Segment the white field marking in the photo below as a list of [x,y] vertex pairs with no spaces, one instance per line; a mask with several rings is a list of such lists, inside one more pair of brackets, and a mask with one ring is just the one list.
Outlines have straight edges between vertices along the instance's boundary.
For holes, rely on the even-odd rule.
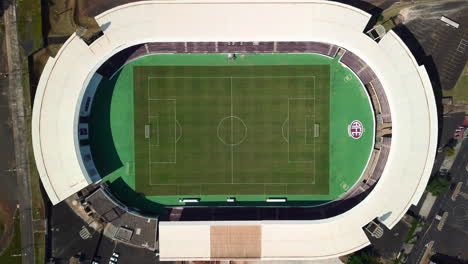
[[147,78],[149,79],[147,80],[154,79],[229,79],[227,78],[234,79],[250,79],[269,78],[267,79],[276,78],[300,78],[302,79],[307,78],[311,78],[315,79],[315,76],[152,76]]
[[287,121],[289,124],[289,120],[288,119],[284,119],[286,120],[284,121],[281,128],[282,132],[282,136],[284,140],[288,143],[289,143],[289,135],[288,133],[287,137],[285,137],[284,132],[285,132],[284,127]]
[[176,139],[176,143],[179,141],[182,136],[183,130],[182,131],[182,126],[180,124],[178,120],[176,120],[176,123],[179,129],[180,133],[179,137]]
[[157,130],[157,142],[156,142],[159,147],[160,134],[159,125],[159,116],[156,120]]
[[[236,146],[241,144],[246,139],[248,131],[248,128],[243,120],[237,116],[227,116],[223,118],[222,118],[217,127],[217,136],[220,141],[224,144],[230,146]],[[232,119],[236,119],[240,121],[243,125],[245,129],[245,133],[243,138],[237,143],[233,144],[234,143],[228,143],[220,136],[220,132],[221,124],[222,124],[224,120],[229,119],[227,118],[231,118],[231,123],[232,121]]]
[[[316,143],[315,145],[316,139],[317,138],[313,137],[313,156],[314,154],[313,163],[313,179],[312,184],[315,184],[316,172],[316,165],[315,167],[316,161]],[[315,109],[316,101],[316,80],[314,77],[313,99],[313,113],[314,117],[313,120],[313,124],[317,123],[316,122],[316,107]],[[330,88],[329,90],[331,90]]]
[[[201,183],[198,182],[194,183],[187,183],[167,184],[149,184],[152,186],[167,186],[172,185],[176,186],[195,185],[232,185],[232,183]],[[298,185],[302,185],[306,184],[309,185],[312,183],[308,182],[304,182],[284,183],[280,183],[276,182],[274,183],[234,183],[236,184],[255,185]]]
[[[151,138],[149,138],[148,143],[148,162],[149,172],[149,176],[150,186],[151,184],[151,180],[152,176],[151,169]],[[148,78],[147,83],[147,97],[149,100],[150,96],[150,81]],[[148,112],[148,122],[150,122],[150,101],[147,101],[148,108],[147,106]]]
[[[293,100],[313,100],[315,101],[314,98],[310,97],[306,97],[302,98],[288,98],[288,120],[291,120],[289,119],[290,115],[290,101]],[[288,163],[314,163],[315,161],[315,155],[313,160],[305,161],[291,161],[290,158],[290,154],[289,141],[288,144]],[[288,137],[290,140],[290,122],[288,122]],[[314,150],[313,152],[315,153],[315,143],[314,146]],[[315,115],[314,117],[314,124],[315,122]],[[314,169],[314,175],[315,173],[315,167]],[[314,86],[314,90],[315,92],[315,88]],[[314,102],[314,107],[315,105],[315,103]]]
[[[148,92],[148,100],[168,100],[166,99],[154,99],[150,98],[149,83],[151,79],[224,79],[231,78],[231,109],[232,107],[232,79],[248,79],[271,78],[292,78],[290,79],[298,78],[302,79],[307,78],[313,78],[314,82],[314,88],[313,86],[314,94],[314,98],[288,98],[288,118],[287,116],[288,124],[288,163],[289,161],[289,99],[312,99],[315,101],[316,76],[299,76],[294,76],[202,76],[168,76],[160,77],[156,76],[148,77],[148,86],[147,84]],[[314,179],[313,184],[315,184],[315,137],[314,140]],[[164,184],[151,184],[151,164],[150,166],[150,185],[166,185]],[[231,158],[231,167],[233,172],[233,158]],[[315,122],[315,103],[314,105],[314,124]],[[258,183],[261,184],[279,184],[277,183]],[[151,162],[149,163],[166,163],[164,162]],[[299,184],[311,184],[309,183],[296,183]],[[150,110],[148,106],[148,117]],[[295,162],[293,163],[303,163],[303,162]],[[291,183],[283,183],[287,185]],[[207,183],[199,183],[202,184],[209,184]],[[150,152],[149,154],[149,161],[150,159]],[[173,184],[166,184],[169,185],[175,185]],[[304,162],[305,164],[310,162]],[[175,98],[171,100],[176,100]],[[172,161],[168,163],[173,163]],[[233,148],[230,149],[233,151]],[[177,139],[175,143],[177,143]],[[232,124],[231,129],[232,131]],[[175,151],[176,153],[176,146]]]
[[[160,134],[159,129],[159,116],[157,115],[149,115],[149,119],[151,124],[151,119],[155,119],[156,121],[157,132],[155,133],[157,133],[156,140],[156,144],[154,145],[150,145],[153,146],[159,146],[159,132]],[[151,138],[151,133],[150,136]]]
[[304,117],[305,127],[304,131],[305,135],[305,145],[309,145],[311,144],[307,142],[308,131],[309,132],[307,124],[309,119],[313,119],[315,122],[315,116],[312,117],[314,118],[309,118],[313,116],[311,115],[305,115]]
[[[149,103],[148,104],[149,113],[150,111],[150,101],[172,101],[174,104],[174,112],[175,110],[174,117],[174,160],[172,161],[151,161],[150,157],[149,163],[150,161],[150,170],[151,168],[151,164],[176,164],[177,162],[177,122],[176,118],[177,112],[176,107],[177,103],[177,99],[173,99],[171,98],[169,99],[148,99]],[[159,146],[159,139],[158,140],[158,145],[152,145],[151,142],[151,137],[149,140],[150,149],[149,147],[149,156],[151,157],[151,146]],[[148,114],[148,118],[152,116]],[[159,126],[158,129],[159,131]]]

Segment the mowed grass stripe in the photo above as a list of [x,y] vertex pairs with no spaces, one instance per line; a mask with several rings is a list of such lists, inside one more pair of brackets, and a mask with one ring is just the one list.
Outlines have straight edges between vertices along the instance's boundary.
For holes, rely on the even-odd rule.
[[[181,195],[240,194],[328,194],[328,169],[329,157],[328,153],[329,91],[329,65],[323,66],[253,66],[229,67],[135,67],[134,72],[135,124],[136,190],[147,195]],[[180,126],[180,140],[176,143],[177,155],[175,163],[164,163],[152,162],[155,155],[143,149],[148,140],[141,136],[141,131],[147,122],[152,122],[145,114],[155,103],[168,99],[175,100],[177,111],[176,121]],[[296,127],[304,132],[300,140],[310,151],[300,153],[312,163],[297,164],[288,162],[288,143],[284,138],[282,129],[288,117],[288,102],[290,98],[310,98],[306,109],[297,109],[298,118],[303,120],[301,127]],[[320,135],[315,144],[307,143],[305,127],[309,121],[313,127],[316,121],[320,123]],[[315,116],[311,108],[319,108],[320,117]],[[313,158],[317,158],[320,164],[316,165]],[[159,115],[158,111],[149,115]],[[163,126],[159,117],[159,127]],[[159,143],[163,140],[160,136]]]

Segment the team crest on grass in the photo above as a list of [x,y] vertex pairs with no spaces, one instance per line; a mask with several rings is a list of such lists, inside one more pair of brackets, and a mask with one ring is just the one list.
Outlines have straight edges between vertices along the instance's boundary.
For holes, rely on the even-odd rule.
[[354,120],[348,126],[348,135],[354,139],[358,139],[361,138],[364,132],[364,128],[362,123],[358,120]]

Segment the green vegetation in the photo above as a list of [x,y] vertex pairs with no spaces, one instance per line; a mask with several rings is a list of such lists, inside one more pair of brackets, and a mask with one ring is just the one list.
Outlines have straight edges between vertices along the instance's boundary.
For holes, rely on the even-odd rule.
[[[36,168],[32,144],[32,135],[29,133],[25,133],[25,137],[27,142],[28,151],[29,167],[29,171],[32,199],[33,215],[33,219],[36,220],[40,219],[41,221],[44,217],[44,205],[41,191],[40,186],[40,178]],[[30,92],[29,71],[27,60],[22,55],[22,83],[23,87],[24,109],[25,113],[24,120],[25,118],[26,131],[31,131],[32,110],[31,96]]]
[[[148,161],[148,154],[138,156],[134,151],[135,146],[134,125],[135,110],[142,104],[134,105],[134,74],[140,66],[211,66],[227,66],[235,68],[239,66],[274,66],[285,69],[294,65],[310,65],[319,68],[329,67],[330,73],[329,163],[328,182],[329,189],[327,194],[304,194],[288,195],[288,201],[304,201],[308,204],[319,203],[335,199],[352,187],[363,171],[372,149],[373,135],[373,115],[368,97],[357,77],[337,60],[313,54],[264,54],[258,55],[248,54],[240,56],[235,60],[228,60],[225,54],[162,54],[143,57],[128,64],[119,71],[109,80],[104,79],[99,85],[94,100],[92,107],[90,121],[90,143],[95,163],[100,175],[104,175],[116,195],[130,205],[140,207],[146,202],[145,211],[155,206],[153,202],[164,204],[179,204],[177,195],[151,196],[135,192],[136,186],[135,166],[139,159]],[[233,91],[233,111],[237,115],[245,122],[261,121],[265,123],[247,124],[248,136],[240,145],[235,146],[236,151],[242,148],[254,148],[248,144],[264,144],[273,136],[279,136],[278,148],[283,147],[287,152],[287,142],[282,138],[281,125],[275,130],[266,118],[274,118],[279,120],[287,114],[278,112],[282,109],[287,109],[287,102],[266,93],[268,89],[278,88],[277,94],[289,97],[284,88],[290,86],[288,93],[302,92],[308,94],[314,89],[299,90],[299,86],[311,82],[304,79],[292,80],[284,79],[278,82],[260,78],[254,86],[250,81],[242,80],[241,84],[233,82],[233,86],[243,93]],[[185,119],[194,118],[189,109],[193,109],[200,115],[194,121],[204,124],[215,121],[208,116],[226,112],[230,115],[230,83],[226,84],[221,80],[199,80],[195,83],[188,79],[184,82],[174,79],[172,85],[181,85],[180,89],[199,100],[182,105],[177,98],[177,116]],[[187,129],[190,122],[184,121],[166,127],[167,131],[160,131],[177,138],[183,134],[177,144],[187,143],[182,140],[195,140],[186,132],[198,133],[196,124]],[[348,134],[348,125],[354,120],[359,120],[364,124],[365,132],[359,140],[352,139]],[[222,145],[229,151],[224,154],[227,159],[225,169],[220,176],[227,174],[228,179],[219,176],[218,181],[230,181],[231,165],[229,145]],[[253,202],[264,201],[265,195],[245,195],[236,195],[238,202]],[[205,195],[202,201],[219,203],[226,200],[226,195]],[[160,89],[151,89],[170,95],[166,86],[172,83],[167,80],[156,83]],[[220,128],[225,140],[230,142],[230,121]],[[208,83],[212,88],[211,97],[219,98],[220,102],[210,106],[202,102],[214,102],[204,87]],[[181,158],[191,154],[181,150],[182,145],[177,145],[177,166]],[[279,184],[268,188],[269,193],[281,193],[285,188]],[[291,133],[301,133],[304,141],[306,117],[299,128]],[[272,159],[281,160],[282,152],[270,153]],[[210,134],[219,145],[216,126]],[[169,152],[174,145],[167,144],[166,155],[174,155]],[[241,156],[245,160],[248,155],[253,157],[254,153],[246,152]],[[145,140],[144,128],[140,132],[140,139]],[[268,113],[264,108],[269,99],[270,108]],[[258,133],[265,133],[265,139],[259,139]],[[214,159],[221,159],[221,155],[211,154]],[[304,180],[305,175],[298,174],[298,179]],[[311,150],[305,149],[298,151],[305,154]],[[321,123],[319,135],[325,131]],[[209,141],[208,136],[202,135],[202,140]],[[140,118],[149,118],[146,111]],[[201,92],[199,94],[191,91],[191,87]],[[144,103],[147,93],[139,99]],[[292,182],[296,178],[279,180]],[[210,108],[218,112],[206,113]],[[239,128],[233,120],[233,129]],[[265,124],[266,130],[257,129]],[[264,97],[261,89],[267,89]],[[309,106],[298,104],[296,108]],[[254,180],[244,177],[243,181]],[[166,111],[171,111],[169,105]],[[215,126],[220,123],[220,117]],[[251,100],[247,95],[253,96]],[[214,86],[215,82],[219,87]]]
[[18,30],[20,42],[24,49],[25,54],[28,55],[37,50],[42,48],[43,44],[42,25],[41,2],[40,0],[25,0],[21,1],[18,1],[17,14]]
[[444,151],[447,156],[447,157],[451,157],[451,156],[455,155],[455,151],[453,147],[447,146],[445,148],[444,146]]
[[359,251],[350,256],[347,262],[347,264],[379,264],[380,262],[377,257],[364,250],[360,250],[362,251]]
[[[135,128],[134,133],[136,157],[135,172],[138,176],[136,180],[136,191],[144,193],[148,196],[159,195],[222,195],[257,194],[276,195],[299,194],[328,194],[329,136],[329,66],[237,66],[142,67],[134,68]],[[150,125],[149,137],[145,137],[145,128]],[[320,125],[320,132],[314,133],[314,125]]]
[[416,229],[422,225],[422,223],[420,219],[414,218],[411,223],[410,228],[408,231],[408,232],[405,239],[405,243],[411,242],[409,241],[414,237]]
[[[40,178],[36,167],[35,162],[32,144],[32,137],[31,133],[25,133],[26,144],[28,153],[27,153],[29,162],[27,166],[29,167],[29,178],[31,190],[32,216],[34,220],[43,220],[45,217],[44,201],[42,196]],[[31,85],[29,79],[29,69],[26,57],[21,55],[22,65],[22,83],[23,87],[24,109],[24,119],[26,128],[25,131],[31,131],[32,110],[31,93]],[[34,246],[36,252],[45,252],[44,243],[35,243]],[[44,260],[43,256],[40,263]],[[37,231],[43,231],[42,229]]]
[[0,258],[0,263],[17,264],[21,264],[22,262],[22,255],[21,242],[20,225],[19,212],[17,212],[15,217],[14,226],[14,234],[11,242],[10,243],[9,247],[7,248],[1,253]]
[[437,196],[441,194],[448,188],[450,184],[447,179],[444,178],[439,176],[437,176],[431,180],[430,181],[426,189],[428,191],[434,195]]
[[448,97],[448,96],[452,96],[454,105],[455,104],[468,104],[468,64],[467,64],[464,69],[464,70],[461,75],[454,88],[450,90],[443,90],[443,96]]
[[40,264],[44,263],[45,259],[45,233],[43,232],[36,232],[34,233],[35,253],[35,258],[36,264]]

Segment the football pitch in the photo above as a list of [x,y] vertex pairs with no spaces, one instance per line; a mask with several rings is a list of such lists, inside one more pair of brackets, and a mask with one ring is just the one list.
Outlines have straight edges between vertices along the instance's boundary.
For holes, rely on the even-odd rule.
[[148,196],[169,195],[270,195],[329,194],[330,65],[278,65],[264,66],[246,65],[242,66],[135,66],[133,70],[135,181],[135,190]]

